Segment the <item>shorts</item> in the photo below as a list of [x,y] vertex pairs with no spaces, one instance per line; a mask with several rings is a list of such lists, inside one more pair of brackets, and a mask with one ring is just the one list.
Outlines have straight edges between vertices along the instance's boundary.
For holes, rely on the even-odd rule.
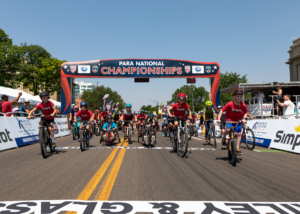
[[45,126],[53,128],[54,120],[54,119],[47,120],[43,118],[41,118],[41,123],[42,121],[43,125],[47,125]]
[[205,121],[205,129],[208,130],[209,130],[210,126],[210,124],[213,124],[215,122],[213,121]]
[[[234,130],[235,132],[240,133],[241,133],[241,131],[242,125],[240,124],[238,124],[236,128]],[[233,123],[230,123],[226,124],[227,129],[228,128],[231,128],[232,126],[236,126],[236,123],[232,124]]]
[[199,125],[204,125],[204,121],[201,121],[200,119]]
[[128,126],[129,122],[124,122],[124,125],[127,126]]
[[226,124],[225,121],[221,121],[220,128],[221,129],[225,129]]
[[[89,120],[82,120],[80,123],[80,127],[81,129],[84,122],[89,122]],[[90,124],[88,124],[87,123],[86,128],[89,128],[90,126]]]
[[[186,120],[181,120],[182,122],[181,126],[182,125],[183,128],[185,126]],[[175,121],[179,122],[179,118],[177,117],[174,118],[174,123]]]

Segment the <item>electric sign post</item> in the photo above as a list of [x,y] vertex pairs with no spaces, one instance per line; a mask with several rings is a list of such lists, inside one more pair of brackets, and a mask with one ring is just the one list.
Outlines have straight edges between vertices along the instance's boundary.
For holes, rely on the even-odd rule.
[[61,105],[62,114],[69,114],[71,107],[71,78],[135,78],[135,82],[149,82],[149,78],[209,78],[211,100],[215,109],[220,103],[220,68],[218,63],[214,62],[201,62],[184,60],[166,59],[113,59],[109,60],[98,60],[82,62],[66,62],[61,65],[61,99],[62,107]]

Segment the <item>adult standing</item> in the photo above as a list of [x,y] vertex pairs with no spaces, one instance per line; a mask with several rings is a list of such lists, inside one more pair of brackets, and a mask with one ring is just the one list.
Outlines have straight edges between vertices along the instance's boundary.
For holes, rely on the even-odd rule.
[[265,97],[263,93],[261,93],[261,92],[258,88],[256,96],[257,99],[257,103],[265,103]]
[[27,117],[28,115],[29,114],[25,114],[28,113],[30,113],[30,108],[29,107],[30,101],[27,99],[25,100],[23,105],[21,105],[20,112],[27,112],[25,113],[22,113],[19,115],[22,117]]
[[284,102],[285,103],[281,103],[278,99],[277,101],[279,105],[283,108],[283,113],[284,119],[295,119],[294,110],[295,112],[295,106],[293,102],[291,102],[290,97],[290,96],[291,95],[287,94],[283,96]]
[[[278,95],[276,96],[276,100],[280,100],[278,101],[283,102],[282,92],[283,94],[283,92],[280,85],[277,85],[277,92],[275,91],[273,91],[273,95],[274,94]],[[275,106],[277,111],[277,115],[280,116],[282,116],[282,107],[277,103],[279,102],[275,102]]]
[[[225,110],[222,114],[221,119],[220,130],[221,128],[221,136],[222,140],[224,138],[226,138],[226,136],[224,136],[225,130],[226,121],[225,123],[226,119],[226,114]],[[218,106],[218,113],[222,110],[222,106]]]
[[203,111],[200,111],[199,121],[200,119],[199,126],[201,127],[201,131],[204,136],[205,132],[205,128],[204,121],[204,116]]
[[[12,104],[17,103],[19,99],[22,95],[22,92],[19,92],[18,97],[17,97],[12,101],[8,101],[9,97],[9,96],[4,94],[1,96],[2,102],[0,104],[2,109],[2,113],[8,113],[12,112]],[[12,115],[10,114],[6,114],[7,117],[9,117]]]

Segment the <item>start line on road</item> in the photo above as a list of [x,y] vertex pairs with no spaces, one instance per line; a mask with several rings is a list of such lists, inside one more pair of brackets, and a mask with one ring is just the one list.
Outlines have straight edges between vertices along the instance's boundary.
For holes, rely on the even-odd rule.
[[[116,148],[123,149],[138,149],[161,150],[165,149],[169,150],[174,148],[170,147],[155,147],[151,148],[143,147],[130,147],[114,146],[111,147],[107,146],[100,146],[96,147],[89,147],[84,149],[112,149]],[[56,147],[56,149],[64,150],[67,149],[80,149],[80,147]],[[188,150],[216,150],[213,148],[188,148]]]

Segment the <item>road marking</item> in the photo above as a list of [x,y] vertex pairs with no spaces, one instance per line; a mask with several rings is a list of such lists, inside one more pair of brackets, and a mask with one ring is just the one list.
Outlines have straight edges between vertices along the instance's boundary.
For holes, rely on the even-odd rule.
[[[107,147],[104,146],[100,147],[90,147],[87,149],[110,149],[112,148],[117,149],[115,148],[120,149],[129,149],[129,150],[133,149],[137,149],[152,150],[157,150],[170,149],[174,149],[171,147],[129,147],[121,146]],[[56,147],[56,149],[64,150],[69,149],[80,149],[80,147]],[[209,148],[188,148],[188,150],[212,150]]]
[[263,149],[254,149],[253,151],[260,152],[264,152],[279,153],[289,153],[286,151],[277,150]]
[[[126,151],[126,149],[121,149],[121,150],[112,167],[109,172],[106,176],[104,181],[96,195],[94,199],[95,200],[99,200],[103,201],[103,200],[107,201],[108,200],[110,195],[116,179],[120,168]],[[128,141],[124,143],[124,147],[127,147],[128,143]]]
[[[109,166],[114,158],[119,148],[115,148],[111,153],[109,156],[101,166],[94,176],[93,177],[82,191],[78,197],[77,196],[77,200],[88,200],[90,196],[91,195],[98,184]],[[118,145],[120,145],[123,143],[124,139],[123,137],[121,141]],[[73,214],[75,212],[66,212],[69,214]]]

